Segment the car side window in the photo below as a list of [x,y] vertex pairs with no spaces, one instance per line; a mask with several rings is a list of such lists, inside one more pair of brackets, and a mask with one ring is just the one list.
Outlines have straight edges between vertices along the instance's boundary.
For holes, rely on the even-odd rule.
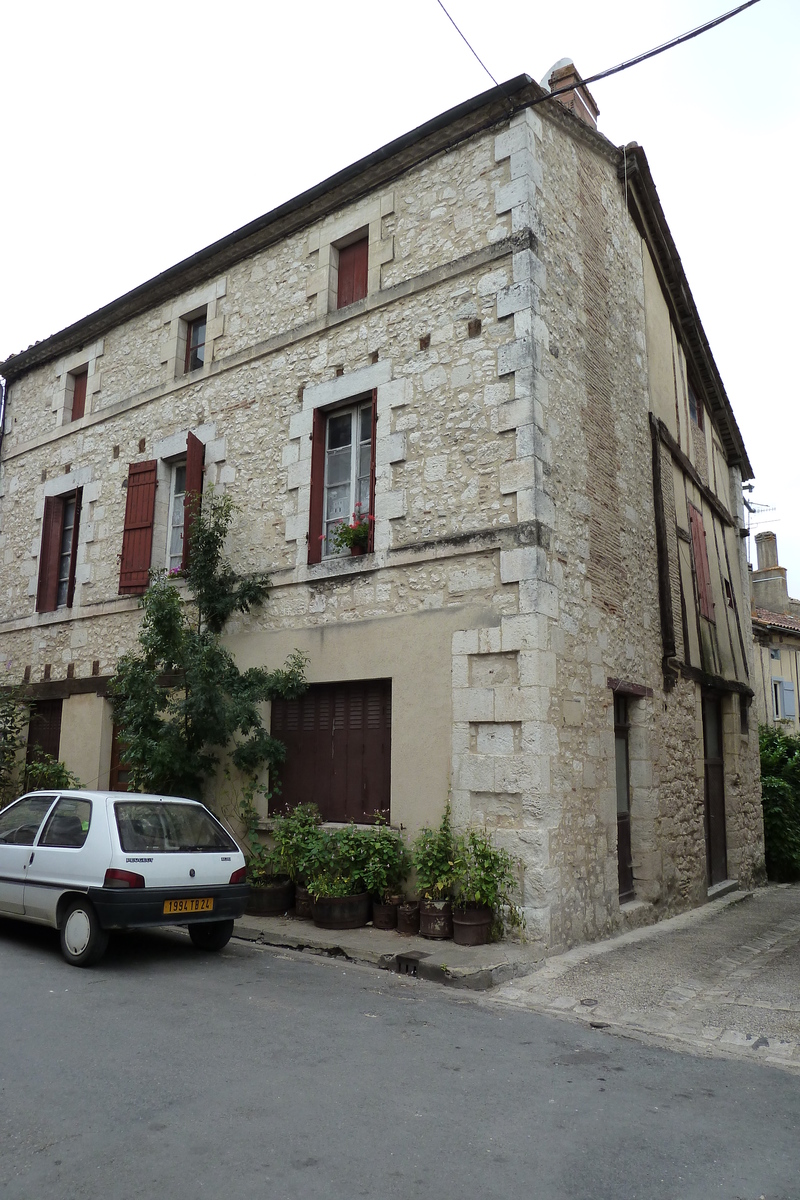
[[66,798],[62,797],[50,815],[39,843],[40,846],[80,849],[85,843],[91,819],[92,806],[90,800],[79,798]]
[[35,838],[43,819],[56,798],[54,794],[46,796],[36,796],[21,800],[0,812],[0,843],[32,846]]

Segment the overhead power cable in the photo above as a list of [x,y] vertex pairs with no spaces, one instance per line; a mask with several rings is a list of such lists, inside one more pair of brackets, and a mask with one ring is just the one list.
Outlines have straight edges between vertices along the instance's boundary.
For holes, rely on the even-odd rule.
[[[575,90],[576,86],[589,84],[621,72],[644,61],[692,39],[709,30],[723,23],[759,2],[761,0],[746,0],[742,4],[724,14],[635,57],[625,61],[613,67],[581,79],[579,84],[572,84],[553,90],[545,97],[532,101],[534,105],[551,98]],[[436,0],[442,10],[485,72],[497,87],[501,86],[483,62],[445,7],[442,0]]]

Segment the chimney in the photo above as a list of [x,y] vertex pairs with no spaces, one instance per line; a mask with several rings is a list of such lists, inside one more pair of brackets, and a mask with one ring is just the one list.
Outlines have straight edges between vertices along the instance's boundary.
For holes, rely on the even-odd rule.
[[775,533],[766,531],[755,535],[757,555],[758,571],[778,567],[777,539]]
[[562,88],[572,86],[573,90],[561,94],[555,98],[581,120],[592,128],[596,129],[599,109],[589,90],[584,83],[573,62],[568,59],[561,59],[552,68],[541,84],[552,92]]

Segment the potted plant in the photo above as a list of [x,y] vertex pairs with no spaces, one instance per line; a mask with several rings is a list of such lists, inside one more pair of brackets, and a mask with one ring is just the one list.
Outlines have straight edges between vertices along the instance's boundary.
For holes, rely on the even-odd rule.
[[398,907],[402,899],[401,888],[409,873],[411,864],[408,850],[399,832],[390,828],[380,814],[376,814],[376,825],[369,835],[369,853],[364,869],[364,881],[372,899],[372,919],[374,928],[387,930],[396,928]]
[[418,900],[404,899],[397,905],[397,933],[406,936],[411,936],[419,933],[420,923],[420,905]]
[[272,831],[276,860],[281,864],[281,868],[293,883],[295,892],[295,916],[308,918],[312,916],[313,899],[308,889],[308,880],[314,872],[317,858],[324,844],[324,833],[321,829],[321,818],[317,805],[305,802],[272,817]]
[[453,913],[454,939],[459,945],[479,945],[490,941],[493,934],[501,938],[508,928],[521,928],[524,921],[522,912],[511,897],[516,888],[515,862],[505,849],[494,847],[485,831],[471,828],[465,835],[457,839],[455,850],[454,876],[455,898]]
[[448,798],[440,824],[436,829],[426,827],[421,830],[414,842],[413,860],[420,897],[420,935],[430,938],[443,939],[453,936],[451,896],[454,876],[455,843],[451,823],[451,806]]
[[334,527],[328,536],[332,548],[337,552],[346,549],[350,550],[351,555],[362,555],[368,550],[371,526],[374,521],[374,515],[367,513],[363,513],[360,502],[356,504],[351,523],[342,522]]
[[277,915],[288,911],[292,906],[294,899],[294,885],[279,853],[273,848],[267,847],[260,836],[259,827],[261,818],[255,804],[257,788],[255,781],[251,781],[244,787],[239,805],[239,814],[245,829],[244,839],[247,847],[247,879],[251,886],[247,910],[252,915]]
[[314,923],[322,928],[335,929],[357,928],[367,924],[370,918],[371,904],[365,880],[369,851],[370,831],[361,830],[352,824],[330,832],[323,831],[315,857],[313,872],[308,885],[314,900],[313,911]]

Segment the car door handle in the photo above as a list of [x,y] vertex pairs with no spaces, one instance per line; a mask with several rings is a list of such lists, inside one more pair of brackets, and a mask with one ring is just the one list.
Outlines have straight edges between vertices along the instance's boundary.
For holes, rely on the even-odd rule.
[[32,852],[27,865],[30,866],[33,861],[35,852]]

